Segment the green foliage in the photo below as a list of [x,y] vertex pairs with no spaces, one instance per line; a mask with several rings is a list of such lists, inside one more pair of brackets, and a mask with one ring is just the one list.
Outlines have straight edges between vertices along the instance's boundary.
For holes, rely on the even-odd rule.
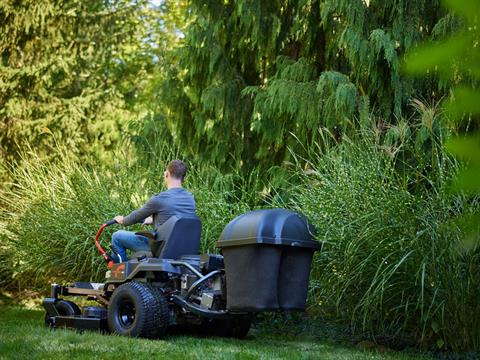
[[0,166],[10,166],[27,143],[35,148],[36,153],[46,157],[50,156],[57,142],[66,145],[77,157],[85,159],[94,154],[98,157],[109,158],[108,154],[120,141],[126,122],[134,116],[132,112],[132,100],[144,85],[141,80],[151,71],[153,56],[149,48],[153,45],[147,39],[149,29],[153,27],[151,15],[154,11],[145,0],[131,1],[87,2],[74,0],[61,2],[48,0],[19,2],[7,0],[0,3],[0,108]]
[[[478,132],[480,113],[480,108],[478,100],[480,96],[479,84],[480,78],[480,55],[478,51],[478,43],[480,39],[480,30],[479,26],[480,10],[477,3],[471,0],[454,1],[444,0],[445,6],[459,15],[463,21],[456,26],[454,35],[431,44],[425,44],[417,50],[410,53],[405,60],[405,68],[410,74],[422,75],[426,72],[434,72],[440,77],[452,81],[455,85],[445,105],[446,110],[451,119],[461,124],[465,124],[462,129],[467,133],[474,132],[466,137],[459,137],[451,139],[446,145],[448,150],[466,162],[467,166],[461,170],[454,186],[455,190],[476,194],[480,193],[478,182],[480,175],[480,161],[478,154],[480,139]],[[480,243],[480,232],[476,224],[480,219],[480,212],[470,219],[468,242],[476,238]]]
[[447,171],[444,164],[448,163],[448,158],[443,149],[445,139],[449,137],[449,130],[446,126],[446,122],[443,114],[438,104],[430,106],[418,100],[413,100],[412,107],[416,113],[409,121],[402,119],[395,125],[388,128],[383,137],[382,145],[394,161],[395,167],[397,174],[402,180],[405,186],[412,192],[421,192],[425,190],[425,185],[428,189],[430,183],[437,181],[442,178]]
[[[0,192],[0,201],[6,205],[1,211],[0,234],[1,243],[9,252],[3,257],[0,269],[13,268],[13,280],[22,286],[44,288],[52,281],[62,281],[66,279],[91,280],[101,281],[106,267],[94,244],[94,236],[99,226],[105,221],[119,214],[127,214],[139,207],[152,195],[162,190],[162,171],[175,153],[168,150],[156,156],[157,165],[149,170],[130,162],[115,163],[110,166],[87,166],[77,163],[65,150],[58,150],[61,161],[47,162],[31,151],[24,153],[13,175],[18,181],[12,191]],[[225,176],[213,168],[197,168],[191,163],[192,169],[187,178],[186,187],[193,192],[198,203],[197,212],[203,221],[202,252],[216,252],[215,244],[225,224],[239,214],[250,209],[245,201],[237,197],[243,193],[233,185],[233,175]],[[109,248],[112,226],[102,239],[105,248]],[[116,153],[118,158],[125,158],[126,153]]]
[[439,40],[431,44],[425,44],[418,49],[409,53],[405,60],[405,70],[409,73],[416,75],[423,75],[427,72],[433,72],[444,78],[450,79],[456,85],[451,94],[447,108],[451,116],[461,119],[464,118],[468,119],[479,114],[480,110],[476,101],[479,95],[477,88],[480,77],[480,69],[479,65],[480,57],[476,48],[480,35],[478,24],[479,11],[476,3],[468,0],[460,1],[443,1],[447,7],[462,17],[462,23],[455,27],[456,32],[451,36],[445,39]]
[[345,122],[354,119],[354,117],[358,108],[358,95],[356,87],[349,81],[348,77],[340,73],[331,71],[325,71],[320,77],[317,86],[317,91],[322,103],[322,118],[325,119],[325,125],[330,128],[332,128],[336,125],[343,125],[345,128]]
[[[185,37],[179,50],[172,52],[173,59],[179,59],[179,70],[171,72],[161,91],[167,95],[160,114],[164,115],[176,144],[189,155],[199,154],[208,162],[213,160],[224,168],[241,167],[245,173],[251,171],[253,161],[265,169],[291,160],[289,148],[300,155],[302,148],[298,143],[311,143],[321,127],[326,127],[340,136],[350,134],[356,123],[370,111],[393,126],[401,119],[409,119],[413,112],[409,104],[412,97],[420,97],[430,103],[438,101],[448,90],[450,82],[412,80],[401,73],[399,58],[421,40],[434,38],[454,30],[458,22],[456,16],[446,13],[436,1],[337,1],[299,0],[286,2],[244,1],[193,1],[185,16],[189,20],[184,30]],[[239,164],[232,164],[235,159],[242,159]]]
[[[480,345],[480,303],[476,300],[480,289],[479,271],[480,253],[478,247],[467,253],[463,252],[462,231],[454,220],[457,214],[473,214],[480,206],[478,201],[451,194],[447,191],[449,180],[456,171],[458,165],[444,158],[440,176],[433,178],[415,194],[409,191],[403,178],[397,175],[396,160],[386,148],[378,145],[369,134],[353,142],[346,142],[325,154],[311,159],[311,171],[305,173],[294,191],[295,195],[286,205],[305,214],[317,228],[318,237],[324,244],[323,250],[315,256],[311,285],[312,310],[350,322],[356,331],[368,333],[374,337],[414,341],[420,346],[445,348],[457,351],[478,350]],[[406,184],[417,181],[414,167],[407,175],[412,177]]]
[[93,245],[93,236],[98,225],[118,213],[125,212],[130,203],[132,179],[125,176],[117,176],[120,171],[109,171],[97,172],[93,169],[84,167],[72,160],[71,156],[62,151],[61,155],[62,161],[49,163],[31,151],[24,154],[22,164],[18,164],[13,175],[18,181],[12,191],[1,192],[0,198],[5,207],[2,211],[2,243],[12,250],[11,258],[6,258],[14,270],[14,279],[26,286],[47,286],[44,282],[76,276],[83,279],[94,278],[98,280],[103,272],[100,259]]
[[455,185],[457,191],[463,191],[469,193],[480,193],[480,185],[478,179],[480,172],[480,142],[478,136],[467,136],[469,137],[455,138],[450,140],[447,145],[447,149],[456,155],[468,161],[468,167],[460,172]]

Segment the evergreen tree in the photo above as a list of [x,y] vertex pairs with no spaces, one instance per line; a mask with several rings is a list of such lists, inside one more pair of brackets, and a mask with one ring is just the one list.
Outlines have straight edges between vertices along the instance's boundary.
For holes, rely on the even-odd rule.
[[147,39],[148,33],[145,24],[148,19],[150,9],[146,0],[130,1],[121,0],[109,1],[22,1],[5,0],[0,3],[0,156],[3,161],[8,162],[16,158],[21,147],[28,141],[36,152],[48,155],[50,147],[57,142],[68,145],[70,150],[80,156],[96,149],[111,149],[120,138],[120,131],[128,114],[129,100],[135,97],[143,75],[150,71],[152,59],[146,48],[151,46]]
[[322,128],[329,128],[338,136],[354,127],[371,113],[392,124],[408,119],[415,110],[408,107],[412,97],[420,97],[430,102],[442,97],[448,89],[449,82],[437,82],[435,78],[414,81],[402,74],[400,67],[401,56],[420,41],[431,39],[450,32],[459,24],[456,18],[442,9],[437,0],[386,0],[382,1],[344,0],[300,0],[278,1],[273,0],[203,1],[192,0],[187,15],[189,22],[185,30],[184,44],[180,51],[180,69],[172,74],[168,83],[170,95],[166,101],[169,123],[177,141],[186,151],[229,166],[237,158],[247,172],[256,162],[265,165],[279,164],[288,158],[288,147],[301,152],[300,145],[315,140]]

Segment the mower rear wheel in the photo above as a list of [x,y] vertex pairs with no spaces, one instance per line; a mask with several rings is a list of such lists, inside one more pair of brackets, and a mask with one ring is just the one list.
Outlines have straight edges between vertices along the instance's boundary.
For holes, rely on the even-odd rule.
[[127,336],[138,337],[155,338],[164,336],[168,328],[169,310],[167,302],[163,295],[158,290],[147,284],[136,282],[129,282],[118,287],[113,293],[108,308],[108,324],[111,331],[118,334]]
[[[55,307],[58,312],[60,316],[70,316],[81,315],[81,311],[79,307],[73,302],[68,300],[59,300],[59,301],[55,303]],[[45,317],[45,324],[49,327],[54,327],[55,323],[54,322],[54,318],[46,314]]]

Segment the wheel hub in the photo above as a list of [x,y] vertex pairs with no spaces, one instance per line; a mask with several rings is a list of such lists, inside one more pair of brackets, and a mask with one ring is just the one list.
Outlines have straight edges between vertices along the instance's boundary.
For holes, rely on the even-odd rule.
[[118,317],[119,321],[123,327],[128,328],[132,326],[135,321],[135,308],[134,304],[126,300],[125,300],[120,304],[119,308]]

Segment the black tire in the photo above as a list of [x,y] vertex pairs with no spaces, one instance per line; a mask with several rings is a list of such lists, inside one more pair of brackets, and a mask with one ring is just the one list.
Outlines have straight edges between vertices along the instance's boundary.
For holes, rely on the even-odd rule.
[[225,337],[244,338],[248,333],[250,329],[252,321],[250,317],[237,317],[239,318],[226,319],[222,319],[208,320],[204,322],[202,327],[206,330],[207,333],[218,336]]
[[45,321],[45,325],[50,328],[53,328],[54,326],[54,321],[53,317],[49,316],[46,312],[44,320]]
[[56,308],[59,313],[59,315],[64,316],[68,316],[81,315],[81,311],[80,309],[74,302],[66,300],[59,300],[55,305]]
[[126,336],[152,338],[163,337],[167,331],[169,320],[169,310],[167,301],[159,291],[149,285],[137,282],[130,282],[120,286],[114,291],[109,304],[108,311],[108,324],[111,332]]
[[230,319],[226,321],[227,330],[226,332],[227,336],[237,338],[244,338],[248,333],[250,329],[252,320],[250,319],[252,318],[233,318],[235,319]]
[[[81,311],[80,309],[74,302],[66,300],[58,300],[60,301],[56,302],[55,307],[57,310],[60,316],[70,316],[81,315]],[[46,314],[45,317],[45,322],[46,326],[51,327],[55,327],[54,318]]]

